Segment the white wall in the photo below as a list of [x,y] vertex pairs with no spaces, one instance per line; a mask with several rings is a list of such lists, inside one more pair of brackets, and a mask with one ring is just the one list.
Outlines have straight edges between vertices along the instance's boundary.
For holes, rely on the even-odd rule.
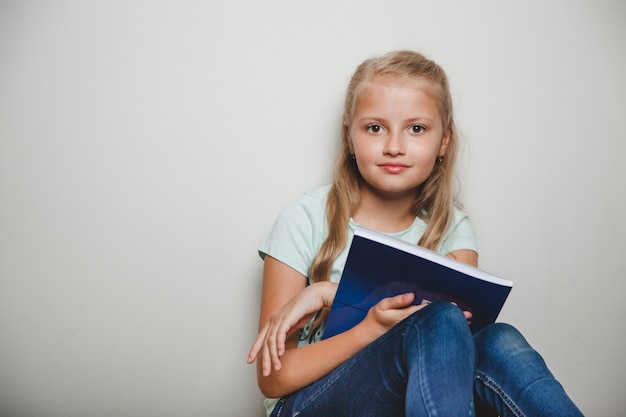
[[482,267],[515,281],[516,286],[500,319],[515,324],[541,352],[581,409],[589,416],[620,416],[625,408],[626,363],[624,226],[626,130],[622,121],[626,110],[626,6],[620,1],[435,2],[391,1],[294,2],[290,1],[0,1],[0,413],[1,417],[181,416],[262,416],[253,368],[245,364],[247,350],[255,335],[261,266],[255,249],[267,234],[279,209],[302,192],[329,181],[344,86],[355,66],[369,55],[399,48],[418,49],[440,62],[449,72],[465,141],[461,168],[462,194],[478,230]]

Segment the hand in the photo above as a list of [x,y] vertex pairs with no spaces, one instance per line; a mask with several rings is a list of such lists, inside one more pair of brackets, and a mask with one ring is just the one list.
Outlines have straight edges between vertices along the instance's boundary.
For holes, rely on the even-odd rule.
[[468,325],[471,325],[472,321],[473,314],[469,311],[465,310],[463,310],[463,313],[467,321]]
[[[470,311],[466,310],[462,310],[465,317],[467,321],[468,325],[471,325],[473,315]],[[461,308],[457,303],[453,302],[452,303],[452,304]]]
[[392,297],[384,298],[370,309],[362,324],[369,327],[369,329],[375,333],[376,337],[379,337],[405,318],[428,305],[427,303],[416,305],[411,304],[415,297],[414,293],[406,293]]
[[288,336],[301,328],[324,306],[331,307],[337,288],[337,284],[328,282],[319,282],[307,286],[286,304],[272,314],[267,322],[260,330],[250,350],[247,362],[252,363],[261,355],[263,375],[268,376],[271,372],[272,366],[277,372],[281,367],[280,357],[285,353],[285,343]]
[[[370,329],[374,331],[377,337],[382,335],[398,323],[415,312],[427,306],[431,302],[424,302],[419,305],[411,305],[415,297],[414,293],[405,293],[393,297],[385,298],[371,308],[363,322],[365,325],[369,325]],[[462,311],[469,325],[471,323],[472,313],[468,311]],[[454,302],[452,304],[457,305]]]

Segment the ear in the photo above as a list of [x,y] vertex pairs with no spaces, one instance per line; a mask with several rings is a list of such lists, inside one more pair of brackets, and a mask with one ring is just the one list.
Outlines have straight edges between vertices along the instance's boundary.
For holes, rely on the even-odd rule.
[[438,157],[442,157],[445,156],[450,139],[451,134],[450,129],[447,129],[443,136],[438,154]]

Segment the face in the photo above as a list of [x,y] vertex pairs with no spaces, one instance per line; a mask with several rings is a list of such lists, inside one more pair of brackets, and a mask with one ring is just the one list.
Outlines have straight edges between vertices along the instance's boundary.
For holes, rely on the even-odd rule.
[[354,114],[350,126],[346,126],[350,149],[355,158],[359,171],[366,183],[367,188],[375,192],[388,195],[414,195],[415,190],[428,178],[433,169],[437,158],[444,155],[449,141],[449,134],[443,131],[442,121],[436,99],[429,94],[424,83],[412,82],[392,76],[380,76],[373,79],[363,90],[357,100]]

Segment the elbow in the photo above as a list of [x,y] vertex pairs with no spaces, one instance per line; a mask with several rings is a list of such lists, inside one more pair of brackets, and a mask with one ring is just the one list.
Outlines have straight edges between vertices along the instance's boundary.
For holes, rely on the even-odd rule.
[[279,389],[278,384],[274,384],[270,381],[271,377],[264,377],[262,376],[258,378],[257,382],[259,389],[264,396],[268,398],[279,398],[286,394]]
[[265,397],[270,398],[279,398],[289,394],[293,390],[290,390],[286,387],[288,386],[283,379],[280,371],[276,372],[276,371],[266,377],[261,374],[257,375],[257,384],[261,392]]
[[282,396],[278,390],[272,388],[267,386],[264,384],[259,383],[258,385],[260,390],[260,391],[264,397],[269,398],[281,398]]

